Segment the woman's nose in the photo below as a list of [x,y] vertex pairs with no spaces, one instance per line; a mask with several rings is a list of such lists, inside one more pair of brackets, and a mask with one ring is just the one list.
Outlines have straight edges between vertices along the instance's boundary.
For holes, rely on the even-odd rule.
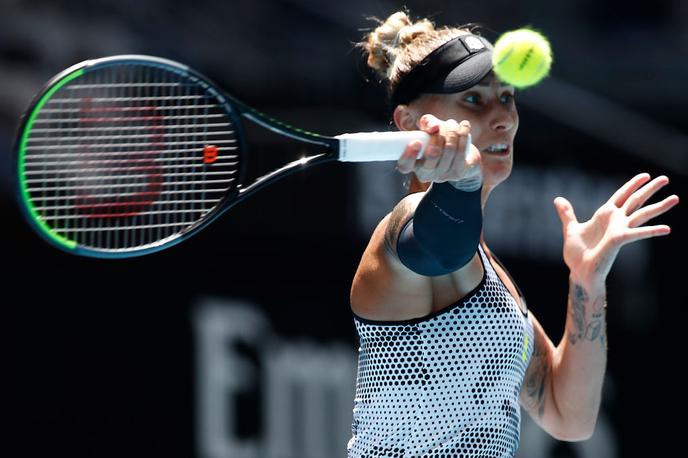
[[495,109],[494,112],[494,116],[490,123],[490,127],[494,130],[500,132],[510,131],[513,130],[517,123],[517,117],[512,110],[509,110],[502,106]]

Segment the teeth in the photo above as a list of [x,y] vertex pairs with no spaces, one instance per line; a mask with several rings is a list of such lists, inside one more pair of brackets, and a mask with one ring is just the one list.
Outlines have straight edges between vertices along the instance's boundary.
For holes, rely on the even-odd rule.
[[485,151],[494,152],[503,151],[507,149],[508,147],[508,145],[504,144],[495,144],[485,149]]

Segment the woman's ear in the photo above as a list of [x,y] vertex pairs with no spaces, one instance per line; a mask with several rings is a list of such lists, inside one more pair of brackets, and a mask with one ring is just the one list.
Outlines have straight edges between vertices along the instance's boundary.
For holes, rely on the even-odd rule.
[[415,112],[407,105],[400,104],[396,106],[393,114],[393,118],[396,126],[399,130],[404,131],[417,130],[416,117]]

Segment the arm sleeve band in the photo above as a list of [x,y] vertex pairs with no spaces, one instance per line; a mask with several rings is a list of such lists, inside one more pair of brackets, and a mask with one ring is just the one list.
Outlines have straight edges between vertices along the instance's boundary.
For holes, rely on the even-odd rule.
[[481,189],[470,192],[462,191],[455,188],[449,182],[432,184],[417,206],[414,216],[406,223],[399,236],[397,243],[397,254],[404,265],[418,274],[429,276],[443,275],[457,270],[467,264],[476,253],[482,228],[482,212],[480,200]]

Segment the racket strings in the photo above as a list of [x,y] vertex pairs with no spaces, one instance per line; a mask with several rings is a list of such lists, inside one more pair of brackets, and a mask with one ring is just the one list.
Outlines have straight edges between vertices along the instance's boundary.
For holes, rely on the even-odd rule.
[[25,156],[22,176],[32,208],[52,231],[82,247],[103,251],[132,250],[163,243],[184,233],[217,207],[227,192],[237,185],[240,154],[233,124],[222,102],[204,85],[184,74],[164,67],[137,63],[102,67],[85,73],[59,89],[45,102],[35,118],[24,151]]

